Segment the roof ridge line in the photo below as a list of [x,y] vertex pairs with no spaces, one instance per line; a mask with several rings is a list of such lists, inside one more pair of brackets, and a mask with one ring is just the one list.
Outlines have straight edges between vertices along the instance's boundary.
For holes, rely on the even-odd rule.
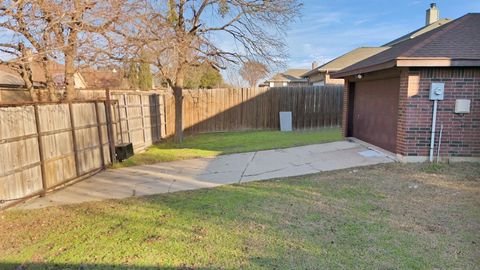
[[[455,20],[454,20],[447,24],[445,24],[445,28],[443,30],[433,34],[432,35],[421,42],[412,47],[401,55],[399,56],[411,54],[413,53],[422,47],[433,41],[434,39],[439,37],[450,31],[454,28],[455,28],[461,24],[464,23],[465,19],[469,18],[465,15],[461,17]],[[438,28],[431,31],[440,30]],[[415,39],[414,37],[413,39],[409,39],[411,40]]]

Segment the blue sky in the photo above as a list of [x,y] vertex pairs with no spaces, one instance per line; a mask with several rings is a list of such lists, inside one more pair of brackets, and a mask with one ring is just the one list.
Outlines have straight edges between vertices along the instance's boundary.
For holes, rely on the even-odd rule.
[[287,38],[289,51],[289,58],[287,62],[289,68],[310,68],[313,60],[322,63],[330,60],[358,47],[365,46],[378,46],[425,25],[425,11],[432,2],[436,2],[440,12],[440,17],[454,19],[471,12],[480,12],[480,0],[443,0],[439,1],[405,0],[394,1],[390,0],[305,0],[301,18],[291,25]]

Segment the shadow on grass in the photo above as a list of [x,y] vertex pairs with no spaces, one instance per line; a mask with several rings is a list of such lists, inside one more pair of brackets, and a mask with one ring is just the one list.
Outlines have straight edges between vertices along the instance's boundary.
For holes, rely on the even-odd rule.
[[[8,263],[0,262],[0,269],[3,270],[228,270],[239,269],[239,268],[197,266],[173,266],[151,265],[119,264],[105,264],[83,263],[45,263],[31,262],[19,264],[20,263]],[[253,263],[248,265],[248,268],[268,267],[265,269],[275,269],[280,266],[277,259],[273,258],[254,257],[249,260]]]
[[129,264],[124,265],[118,264],[119,265],[111,264],[74,264],[66,263],[68,264],[58,263],[27,263],[23,264],[7,263],[0,263],[0,269],[5,270],[70,270],[83,270],[98,269],[107,270],[111,269],[120,270],[150,270],[157,269],[161,270],[174,269],[183,269],[187,270],[194,269],[198,270],[223,269],[228,269],[217,267],[218,268],[202,267],[163,267],[159,265],[153,265],[149,266]]

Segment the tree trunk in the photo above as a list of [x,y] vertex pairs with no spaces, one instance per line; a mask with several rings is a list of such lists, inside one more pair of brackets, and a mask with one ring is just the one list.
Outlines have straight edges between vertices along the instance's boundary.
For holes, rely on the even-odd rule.
[[37,101],[40,99],[39,98],[34,88],[32,78],[31,71],[28,64],[24,64],[20,69],[20,74],[25,83],[25,86],[28,91],[29,91],[32,101]]
[[[77,55],[78,27],[80,26],[80,12],[73,12],[73,20],[69,26],[69,34],[67,39],[67,43],[66,47],[64,51],[65,61],[65,82],[66,100],[74,100],[76,96],[75,89],[74,77],[75,73],[75,64],[74,62]],[[79,10],[83,8],[82,1],[78,0],[73,1],[73,6],[74,10]]]
[[175,125],[174,142],[177,143],[182,143],[183,141],[183,87],[177,86],[173,87],[173,88],[175,103]]
[[175,84],[171,85],[174,93],[175,103],[175,126],[174,143],[183,143],[183,92],[185,72],[183,67],[181,65],[177,70]]
[[36,92],[34,88],[33,81],[33,76],[31,68],[31,52],[22,44],[24,43],[20,43],[18,46],[22,55],[25,59],[24,58],[24,63],[20,63],[19,67],[19,71],[22,78],[25,84],[26,89],[29,91],[32,101],[36,101],[40,100],[40,99]]
[[[75,99],[75,93],[74,76],[75,72],[74,59],[74,48],[70,48],[70,49],[65,51],[65,84],[66,98],[67,100],[71,100]],[[73,47],[76,45],[69,45]]]
[[56,87],[53,79],[51,74],[48,69],[48,58],[46,57],[44,57],[42,62],[42,66],[46,79],[46,84],[48,95],[48,100],[51,101],[57,101],[57,97],[55,93]]

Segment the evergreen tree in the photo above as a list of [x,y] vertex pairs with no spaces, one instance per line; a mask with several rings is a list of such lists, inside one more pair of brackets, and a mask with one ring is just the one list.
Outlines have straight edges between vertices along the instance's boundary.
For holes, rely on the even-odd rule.
[[151,90],[153,86],[152,82],[153,78],[153,76],[151,72],[150,64],[145,62],[143,62],[139,65],[138,80],[138,88],[141,90],[146,91]]
[[127,78],[131,89],[137,89],[139,85],[139,72],[137,64],[133,62],[132,61],[129,65]]

